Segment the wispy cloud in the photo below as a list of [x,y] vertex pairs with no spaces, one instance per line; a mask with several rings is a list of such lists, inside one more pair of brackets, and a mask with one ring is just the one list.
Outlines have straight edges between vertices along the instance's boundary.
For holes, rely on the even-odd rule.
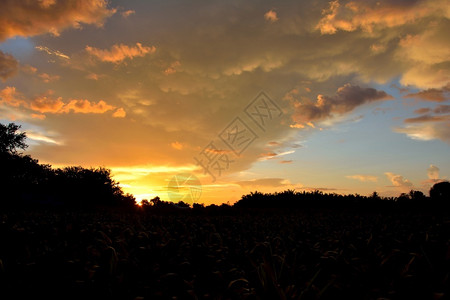
[[432,109],[430,108],[421,108],[414,111],[417,114],[421,114],[419,117],[407,118],[403,121],[407,126],[394,128],[395,132],[403,133],[412,139],[428,141],[429,140],[438,139],[448,143],[450,143],[450,105],[438,105]]
[[289,164],[293,162],[293,160],[282,160],[278,163],[285,164]]
[[280,157],[294,153],[295,153],[295,150],[288,150],[290,151],[286,151],[279,153],[273,152],[269,152],[261,153],[260,156],[259,160],[261,161],[270,159],[274,159]]
[[28,138],[32,140],[37,142],[41,142],[58,145],[62,145],[63,143],[60,141],[56,140],[56,139],[45,135],[40,133],[31,131],[27,131],[26,133]]
[[284,187],[291,184],[289,181],[283,178],[263,178],[259,179],[256,179],[243,181],[239,181],[235,182],[237,184],[243,187],[255,187],[259,186],[280,187]]
[[135,14],[135,10],[127,10],[122,12],[121,13],[122,17],[127,18],[131,15]]
[[122,44],[118,44],[114,45],[108,50],[100,49],[86,45],[85,49],[88,53],[96,58],[101,61],[105,62],[116,63],[120,63],[127,59],[132,59],[136,57],[142,57],[148,54],[154,53],[157,49],[153,46],[144,46],[140,43],[136,43],[136,46],[129,46]]
[[46,52],[46,53],[50,55],[59,57],[63,59],[69,60],[70,58],[69,56],[57,50],[53,50],[45,46],[36,46],[35,48],[40,51]]
[[427,101],[439,102],[443,102],[449,100],[450,100],[450,83],[445,86],[439,89],[435,88],[423,90],[415,93],[410,93],[402,97],[405,98],[414,98]]
[[398,127],[394,128],[394,132],[403,133],[412,139],[426,141],[435,140],[435,139],[443,141],[450,144],[450,125],[447,121],[442,123],[422,123],[410,125],[403,127]]
[[378,178],[377,176],[369,175],[357,174],[355,175],[347,175],[346,178],[353,179],[363,182],[377,182]]
[[450,115],[441,115],[443,116],[435,115],[425,115],[421,116],[412,118],[408,118],[403,121],[406,123],[416,123],[433,122],[450,121]]

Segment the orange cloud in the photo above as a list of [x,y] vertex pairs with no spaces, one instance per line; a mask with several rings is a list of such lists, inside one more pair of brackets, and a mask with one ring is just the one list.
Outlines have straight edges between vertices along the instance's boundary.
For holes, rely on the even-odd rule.
[[164,74],[167,75],[173,74],[177,72],[177,67],[178,67],[182,64],[178,61],[173,62],[165,71],[164,69]]
[[277,153],[273,152],[269,152],[265,153],[262,153],[261,152],[260,157],[271,158],[277,156]]
[[86,46],[85,50],[91,55],[104,62],[119,63],[123,61],[128,58],[128,59],[132,59],[136,57],[142,57],[150,53],[154,53],[156,50],[155,46],[150,47],[144,46],[140,43],[136,43],[135,47],[131,46],[131,47],[123,44],[113,45],[110,50],[104,50],[96,48],[90,46]]
[[62,97],[59,97],[55,99],[50,98],[51,92],[48,92],[49,96],[43,95],[36,98],[30,103],[30,108],[35,111],[37,111],[41,113],[56,113],[61,112],[63,108],[65,105],[63,101],[62,102]]
[[108,105],[105,101],[101,100],[97,103],[93,102],[88,101],[90,100],[80,99],[82,100],[72,100],[63,107],[62,112],[67,112],[72,111],[75,113],[88,113],[101,114],[106,112],[115,108],[114,106],[110,105]]
[[37,72],[37,68],[34,67],[30,65],[25,65],[21,67],[21,70],[26,73],[29,74],[35,74]]
[[2,90],[0,90],[0,99],[1,103],[5,103],[9,105],[10,106],[17,107],[23,104],[23,100],[18,99],[17,96],[18,96],[15,87],[12,87],[8,86]]
[[33,114],[35,113],[31,114],[31,117],[35,119],[43,120],[47,117],[43,114]]
[[118,118],[122,118],[126,117],[126,113],[124,109],[122,108],[117,109],[113,114],[113,117]]
[[429,108],[422,108],[415,110],[414,113],[419,114],[424,114],[429,112],[432,110]]
[[27,102],[22,99],[22,95],[17,91],[15,87],[8,86],[2,90],[0,90],[0,103],[4,103],[8,105],[9,106],[16,107],[23,106],[27,106]]
[[89,79],[94,80],[98,80],[100,76],[99,75],[94,73],[91,73],[87,75],[86,78]]
[[175,141],[177,142],[172,142],[171,144],[172,148],[179,150],[182,150],[184,148],[183,144],[179,143],[181,142]]
[[133,14],[135,14],[135,11],[133,10],[127,10],[125,11],[124,11],[120,14],[125,18],[126,18]]
[[285,164],[289,164],[293,162],[293,160],[282,160],[278,163]]
[[272,10],[267,11],[264,15],[264,18],[268,21],[273,23],[274,22],[278,21],[278,17],[276,11]]
[[375,28],[388,28],[403,25],[426,17],[435,16],[445,16],[445,9],[441,8],[447,6],[446,0],[422,1],[418,1],[414,3],[397,1],[351,1],[341,5],[340,0],[330,1],[328,8],[323,10],[321,19],[316,27],[323,34],[335,34],[338,30],[349,31],[354,31],[360,28],[367,32],[373,32]]
[[[12,56],[1,51],[0,52],[0,77],[3,81],[12,76],[16,74],[18,67],[18,63],[16,59]],[[0,35],[1,33],[1,29],[0,30]],[[0,27],[1,28],[1,24]]]
[[416,93],[410,93],[402,97],[405,98],[416,98],[422,100],[437,102],[442,102],[447,101],[450,97],[450,83],[440,89],[433,88],[425,90],[420,91]]
[[431,122],[450,121],[450,115],[436,116],[428,115],[425,115],[421,116],[413,118],[408,118],[403,121],[406,123],[416,123]]
[[[61,97],[54,98],[52,89],[48,91],[44,94],[35,98],[31,101],[23,100],[14,87],[7,87],[0,91],[0,103],[5,103],[10,106],[17,107],[22,106],[42,114],[47,113],[59,114],[64,113],[86,113],[101,114],[116,108],[116,107],[108,104],[102,100],[96,103],[85,99],[72,99],[67,103],[64,102]],[[124,117],[126,114],[123,108],[119,108],[113,115],[115,117]],[[43,119],[43,117],[33,113],[32,118],[39,118]]]
[[58,36],[62,30],[69,28],[80,28],[82,24],[93,24],[100,27],[104,22],[104,20],[114,14],[117,10],[108,8],[108,1],[104,0],[68,0],[62,1],[46,0],[44,1],[20,1],[19,3],[15,1],[0,1],[0,41],[16,36],[28,37],[48,33]]
[[292,128],[296,128],[301,129],[305,128],[305,126],[301,124],[296,123],[294,124],[289,125],[291,129]]
[[42,73],[38,75],[45,83],[50,83],[48,82],[59,80],[60,78],[60,76],[56,75],[50,75],[46,73]]
[[219,149],[207,148],[206,147],[205,152],[219,154],[231,153],[232,152],[231,150]]

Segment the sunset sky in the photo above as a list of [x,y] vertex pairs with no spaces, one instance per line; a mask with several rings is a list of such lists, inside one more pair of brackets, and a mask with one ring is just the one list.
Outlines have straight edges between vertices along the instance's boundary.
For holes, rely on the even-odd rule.
[[202,195],[196,202],[213,203],[235,202],[251,191],[271,192],[292,189],[368,195],[375,191],[384,196],[397,196],[412,189],[427,193],[432,184],[450,177],[450,6],[449,0],[303,1],[211,1],[131,0],[124,1],[84,0],[0,0],[0,123],[16,122],[27,132],[29,148],[24,152],[55,167],[74,165],[110,168],[125,191],[134,194],[138,200],[158,196],[168,201],[168,185],[174,175],[181,173],[195,175],[201,183]]

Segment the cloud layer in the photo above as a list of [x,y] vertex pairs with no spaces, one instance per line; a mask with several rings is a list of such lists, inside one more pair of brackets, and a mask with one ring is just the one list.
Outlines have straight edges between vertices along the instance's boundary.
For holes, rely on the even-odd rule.
[[[174,1],[136,3],[128,1],[78,0],[59,1],[43,0],[39,1],[1,1],[0,6],[0,42],[4,42],[0,55],[0,117],[7,120],[20,120],[67,138],[64,144],[44,143],[29,148],[36,156],[48,162],[117,165],[169,165],[173,167],[195,164],[194,157],[212,141],[237,117],[242,118],[258,137],[234,162],[221,180],[241,181],[244,186],[269,184],[283,185],[284,174],[271,172],[271,180],[253,181],[254,178],[264,178],[266,174],[255,172],[252,178],[237,177],[240,172],[260,166],[293,173],[289,178],[296,181],[297,166],[305,162],[302,155],[317,151],[317,144],[308,144],[309,139],[327,137],[330,143],[319,144],[330,151],[307,161],[317,165],[327,156],[372,153],[374,147],[365,132],[375,127],[376,135],[391,141],[392,129],[414,139],[450,141],[449,100],[450,65],[449,14],[446,0],[292,1],[242,1],[232,2],[191,0],[187,6]],[[261,130],[243,111],[262,89],[279,105],[283,114]],[[344,184],[355,186],[356,180],[365,182],[362,186],[374,185],[378,177],[357,172],[363,168],[346,169],[332,174]],[[390,156],[373,153],[371,166],[401,155],[403,148]],[[406,179],[390,172],[388,178],[397,187],[410,187]],[[233,155],[222,144],[214,153]],[[361,126],[349,126],[356,112]],[[338,186],[319,182],[309,182],[307,186]],[[306,146],[293,153],[298,142]],[[402,138],[391,146],[404,145]],[[432,143],[437,147],[448,146],[442,143]],[[311,174],[318,170],[310,165]],[[399,90],[390,87],[394,82]],[[377,172],[367,169],[368,174]],[[25,38],[13,40],[17,36]]]
[[[115,106],[107,104],[105,101],[101,100],[97,102],[93,102],[86,99],[70,99],[69,102],[64,102],[62,97],[53,97],[54,92],[50,90],[45,93],[30,100],[25,98],[13,87],[7,87],[0,91],[0,102],[13,107],[23,107],[35,112],[42,114],[50,113],[51,114],[79,113],[86,114],[102,114],[115,109]],[[122,118],[127,115],[126,114],[123,108],[118,108],[112,116]],[[41,115],[34,114],[33,116],[39,118]]]
[[0,41],[16,36],[28,37],[43,34],[50,32],[54,35],[59,35],[62,30],[72,27],[79,28],[84,24],[93,24],[97,26],[101,26],[107,18],[114,14],[116,10],[108,7],[108,2],[104,0],[76,0],[54,1],[49,0],[43,1],[21,1],[19,6],[17,1],[8,1],[0,1]]
[[0,77],[3,81],[12,76],[15,75],[18,69],[18,63],[16,59],[13,56],[0,51]]

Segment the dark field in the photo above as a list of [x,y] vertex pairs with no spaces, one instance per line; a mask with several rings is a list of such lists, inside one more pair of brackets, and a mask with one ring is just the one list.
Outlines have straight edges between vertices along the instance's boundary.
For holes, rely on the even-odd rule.
[[388,214],[339,212],[305,212],[285,213],[265,212],[251,213],[236,212],[226,215],[194,215],[190,212],[174,215],[152,215],[141,213],[94,212],[90,213],[44,212],[0,212],[0,299],[34,299],[39,296],[62,299],[449,299],[450,247],[450,219],[447,214],[393,213]]

